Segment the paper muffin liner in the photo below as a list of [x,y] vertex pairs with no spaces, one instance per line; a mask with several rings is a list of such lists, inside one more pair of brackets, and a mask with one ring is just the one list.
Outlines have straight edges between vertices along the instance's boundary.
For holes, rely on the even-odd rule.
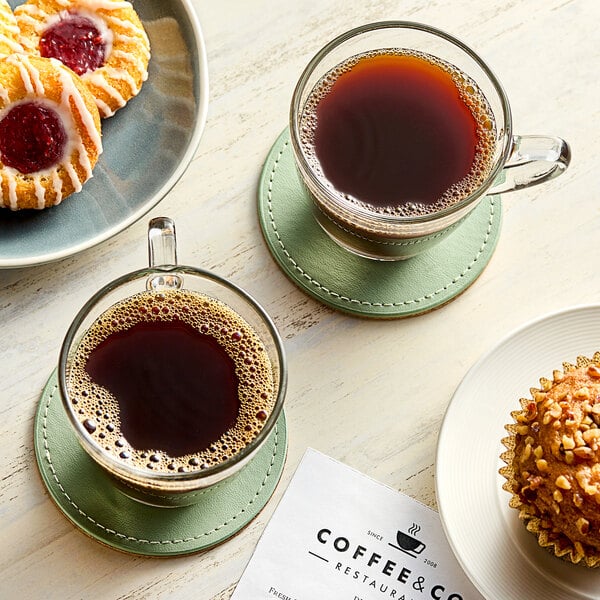
[[[541,388],[530,388],[531,397],[519,399],[521,409],[510,412],[513,422],[504,426],[509,435],[501,440],[506,449],[500,457],[506,465],[498,471],[506,480],[502,487],[512,495],[508,506],[517,510],[528,531],[535,535],[540,546],[544,548],[557,557],[574,564],[592,568],[600,568],[600,549],[573,540],[553,525],[551,518],[536,516],[534,507],[524,502],[519,494],[519,483],[515,477],[513,466],[518,429],[523,423],[522,419],[528,416],[528,408],[535,399],[536,394],[549,390],[557,379],[562,375],[578,368],[594,364],[600,364],[600,351],[595,353],[591,359],[584,356],[578,356],[575,364],[564,362],[562,371],[556,369],[553,374],[554,380],[550,380],[544,377],[539,378]],[[600,512],[600,503],[597,510]]]

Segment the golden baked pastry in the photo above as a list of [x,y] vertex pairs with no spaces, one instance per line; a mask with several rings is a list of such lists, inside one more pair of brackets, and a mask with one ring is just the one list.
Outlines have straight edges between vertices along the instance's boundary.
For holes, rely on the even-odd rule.
[[69,195],[80,190],[84,182],[92,176],[92,170],[102,150],[100,116],[93,97],[79,77],[57,60],[18,54],[0,57],[0,177],[1,193],[0,206],[12,209],[40,209],[58,204]]
[[510,435],[502,441],[508,450],[502,457],[507,466],[500,470],[507,480],[503,487],[512,494],[510,505],[518,510],[520,517],[537,537],[540,545],[546,547],[562,558],[591,567],[600,567],[600,353],[596,353],[592,359],[578,357],[576,365],[565,363],[562,371],[554,371],[553,380],[540,379],[541,388],[531,389],[531,398],[521,400],[521,409],[511,413],[515,422],[505,426]]
[[130,2],[119,0],[29,0],[16,8],[14,12],[21,34],[21,41],[26,51],[33,54],[59,59],[83,79],[95,98],[102,118],[111,116],[139,92],[148,75],[147,71],[150,55],[149,39],[138,16]]
[[11,54],[17,52],[24,52],[23,48],[19,42],[20,32],[16,19],[10,6],[6,0],[0,0],[0,55]]

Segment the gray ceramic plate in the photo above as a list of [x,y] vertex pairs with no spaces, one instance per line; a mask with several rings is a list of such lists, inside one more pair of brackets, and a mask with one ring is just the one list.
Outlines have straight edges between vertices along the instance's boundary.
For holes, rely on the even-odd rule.
[[[152,51],[148,78],[139,94],[114,116],[103,121],[103,137],[104,151],[94,170],[94,177],[85,184],[82,191],[68,198],[58,206],[40,211],[11,211],[0,208],[0,269],[31,266],[63,258],[93,246],[113,236],[140,218],[161,200],[184,172],[195,152],[205,124],[208,104],[208,72],[204,42],[196,15],[188,0],[134,0],[133,4],[145,26],[151,41]],[[10,0],[11,7],[20,4],[21,0]]]

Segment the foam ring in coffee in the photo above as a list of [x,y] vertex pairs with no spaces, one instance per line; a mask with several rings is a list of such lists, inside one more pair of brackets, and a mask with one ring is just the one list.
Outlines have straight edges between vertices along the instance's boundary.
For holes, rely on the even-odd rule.
[[[411,217],[431,214],[452,206],[477,190],[485,180],[491,169],[496,143],[496,126],[492,111],[482,91],[472,79],[455,66],[435,56],[416,50],[395,48],[375,50],[354,56],[333,68],[319,80],[309,94],[300,117],[300,142],[305,156],[311,168],[323,185],[336,193],[342,198],[372,213],[402,217]],[[318,124],[319,106],[341,79],[360,63],[378,57],[386,56],[400,58],[416,58],[431,67],[436,67],[451,77],[461,101],[470,112],[476,128],[476,145],[472,165],[466,176],[453,184],[433,203],[423,203],[400,198],[397,202],[381,206],[368,202],[345,191],[337,189],[328,179],[317,155],[315,140]],[[373,123],[367,122],[364,127],[368,127]],[[367,149],[370,145],[366,143],[362,146]]]
[[[114,458],[134,468],[155,472],[182,473],[205,469],[225,462],[245,448],[260,432],[275,404],[275,387],[271,364],[266,350],[258,335],[243,318],[222,302],[199,293],[183,290],[166,290],[139,293],[110,307],[90,326],[79,343],[67,372],[66,382],[73,413],[82,425],[91,441]],[[188,442],[185,452],[169,452],[159,445],[142,445],[129,438],[160,438],[159,431],[136,431],[136,424],[127,422],[123,397],[95,381],[89,372],[97,353],[107,345],[122,344],[127,336],[138,336],[131,342],[151,351],[152,343],[147,336],[156,334],[142,330],[159,327],[178,331],[177,335],[193,336],[195,345],[210,345],[205,351],[224,355],[217,361],[233,374],[239,408],[232,413],[229,409],[229,421],[217,437],[190,450]],[[172,419],[177,419],[176,430],[186,433],[197,428],[210,427],[210,423],[201,424],[204,414],[199,406],[188,404],[178,412],[178,400],[169,362],[177,353],[176,348],[165,348],[163,372],[143,374],[150,380],[154,375],[164,378],[164,390],[157,390],[153,402],[146,397],[152,390],[140,389],[135,411],[159,411],[158,418],[137,415],[139,423],[153,423],[156,429],[167,427],[168,419],[159,412],[168,407]],[[125,364],[106,364],[103,368],[111,380],[120,379],[120,385],[130,385],[132,378],[141,377],[136,369],[140,368],[126,348],[119,355]],[[196,364],[185,368],[190,382],[202,377],[203,364]],[[170,446],[181,449],[182,440],[170,439]],[[209,384],[216,388],[220,381],[218,377]],[[209,402],[206,397],[198,403]],[[188,357],[177,357],[185,361]]]

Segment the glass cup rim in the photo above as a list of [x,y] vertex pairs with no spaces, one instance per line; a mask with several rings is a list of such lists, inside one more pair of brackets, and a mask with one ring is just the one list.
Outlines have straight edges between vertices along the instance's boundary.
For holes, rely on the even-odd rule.
[[[500,82],[491,69],[476,52],[458,38],[438,28],[419,22],[400,20],[387,20],[360,25],[341,34],[334,38],[320,49],[309,62],[303,71],[294,89],[290,107],[291,142],[295,158],[302,173],[318,191],[326,197],[328,202],[342,210],[361,218],[365,218],[391,227],[434,222],[461,211],[484,195],[503,168],[513,148],[512,116],[508,98]],[[486,76],[498,95],[504,120],[503,149],[496,158],[492,169],[476,190],[458,202],[429,214],[408,216],[382,214],[367,210],[356,204],[343,201],[315,175],[302,150],[299,132],[299,121],[301,113],[301,97],[309,79],[323,58],[342,44],[365,33],[384,29],[410,29],[433,35],[446,41],[457,47],[476,63]]]
[[[58,380],[63,406],[71,424],[80,442],[84,448],[99,464],[113,468],[116,474],[122,473],[138,480],[143,480],[155,483],[166,482],[170,483],[200,481],[221,473],[234,467],[253,454],[269,436],[282,410],[287,386],[287,361],[282,340],[271,318],[260,304],[249,293],[230,281],[210,271],[190,266],[178,264],[174,265],[151,267],[136,270],[123,275],[111,281],[96,292],[82,307],[71,322],[60,349],[58,367]],[[155,275],[179,273],[201,277],[222,285],[242,298],[257,312],[269,331],[276,348],[279,372],[279,384],[273,409],[257,436],[246,446],[227,460],[201,470],[186,472],[152,472],[127,465],[102,450],[88,439],[83,426],[76,417],[68,400],[69,396],[66,381],[66,374],[69,352],[75,341],[75,335],[92,309],[105,297],[123,285]],[[127,294],[123,299],[131,297]]]

